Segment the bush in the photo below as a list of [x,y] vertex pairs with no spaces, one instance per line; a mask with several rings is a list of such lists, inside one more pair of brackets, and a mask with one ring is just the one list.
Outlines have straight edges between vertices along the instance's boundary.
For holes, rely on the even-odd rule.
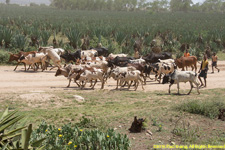
[[9,53],[7,51],[1,50],[0,51],[0,63],[3,64],[7,64],[9,59]]
[[48,125],[44,122],[42,122],[39,127],[35,130],[33,131],[32,136],[32,140],[34,141],[38,140],[42,138],[46,138],[44,145],[45,144],[46,145],[45,149],[48,150],[62,150],[66,149],[67,150],[78,149],[80,150],[93,149],[97,150],[104,149],[106,150],[113,149],[127,150],[130,146],[130,142],[127,136],[116,133],[113,129],[109,129],[105,132],[99,131],[98,129],[86,130],[79,128],[76,126],[74,127],[70,124],[63,125],[61,128],[57,128],[53,125]]
[[184,103],[177,106],[176,107],[177,110],[185,111],[190,113],[203,115],[212,119],[217,118],[219,114],[219,109],[225,109],[225,102],[222,100],[218,100],[214,99],[216,100],[208,100],[204,101],[194,100],[187,102]]

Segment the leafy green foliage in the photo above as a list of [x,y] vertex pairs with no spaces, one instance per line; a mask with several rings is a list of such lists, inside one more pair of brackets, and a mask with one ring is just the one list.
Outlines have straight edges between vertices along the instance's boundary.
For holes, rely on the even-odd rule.
[[9,58],[9,53],[8,52],[4,50],[0,50],[0,60],[1,64],[4,64],[8,62]]
[[[17,110],[10,112],[9,111],[8,107],[3,114],[0,119],[0,148],[2,148],[5,150],[15,149],[28,150],[28,148],[31,149],[30,144],[29,146],[30,137],[32,130],[32,125],[30,124],[27,129],[26,128],[25,130],[26,126],[22,126],[15,128],[15,124],[16,126],[20,120],[24,118],[24,116],[20,115]],[[36,148],[39,147],[44,139],[41,139],[41,140],[33,142],[33,143]],[[43,147],[38,150],[45,148]],[[21,137],[21,142],[20,140]]]
[[214,99],[216,100],[206,100],[204,101],[194,100],[186,102],[177,106],[176,109],[183,111],[189,112],[190,113],[203,115],[208,117],[212,119],[217,118],[219,114],[219,109],[225,109],[225,102],[222,100]]
[[25,36],[21,34],[18,34],[14,36],[13,39],[12,46],[15,48],[17,48],[21,50],[24,50],[27,43],[27,39],[26,36]]
[[[44,122],[42,122],[39,126],[32,134],[32,138],[33,140],[37,140],[42,138],[46,138],[45,145],[46,143],[46,149],[49,150],[60,150],[65,149],[69,150],[76,149],[84,150],[89,149],[94,149],[98,150],[103,149],[109,150],[110,149],[114,149],[127,150],[130,146],[130,142],[127,136],[116,133],[113,129],[109,129],[105,132],[100,131],[97,129],[88,130],[80,128],[76,126],[74,127],[70,124],[63,125],[61,128],[57,128],[53,125],[48,125]],[[83,121],[87,121],[86,119]]]

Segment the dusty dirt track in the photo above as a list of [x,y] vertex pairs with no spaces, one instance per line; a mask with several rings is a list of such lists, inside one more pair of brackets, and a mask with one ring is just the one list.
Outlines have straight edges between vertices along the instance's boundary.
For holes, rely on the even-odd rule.
[[[0,66],[0,80],[1,84],[0,89],[0,93],[17,92],[35,91],[42,90],[40,91],[62,90],[67,89],[66,87],[68,83],[68,81],[64,76],[60,76],[56,77],[55,76],[56,69],[51,71],[47,71],[41,72],[42,71],[34,72],[31,70],[24,72],[24,67],[22,66],[18,66],[17,70],[13,72],[13,70],[15,66]],[[221,88],[225,88],[225,61],[219,61],[217,66],[221,69],[220,70],[219,74],[215,69],[215,74],[211,74],[211,61],[210,64],[208,73],[207,84],[208,82],[207,88],[203,88],[199,90],[208,89]],[[146,86],[144,84],[145,91],[153,91],[160,90],[167,91],[168,89],[168,84],[164,85],[158,83],[149,79],[148,78]],[[105,89],[110,90],[114,90],[116,87],[116,83],[113,79],[109,79],[105,85]],[[182,83],[180,86],[181,89],[189,89],[191,84],[187,83],[186,84]],[[79,90],[76,85],[75,83],[71,82],[71,86],[70,90]],[[95,87],[95,89],[100,89],[100,84],[99,81]],[[172,89],[177,89],[176,85],[172,85]],[[137,91],[138,91],[142,90],[140,85]],[[133,88],[129,89],[133,91]],[[195,91],[195,89],[192,90]]]

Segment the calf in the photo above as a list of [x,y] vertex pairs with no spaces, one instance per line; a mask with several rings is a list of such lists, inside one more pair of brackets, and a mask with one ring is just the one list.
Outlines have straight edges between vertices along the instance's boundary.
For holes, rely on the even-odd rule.
[[[72,69],[73,68],[75,67],[71,64],[70,64],[68,65],[63,68],[58,68],[58,70],[57,70],[55,75],[56,77],[62,75],[65,77],[68,77],[70,72]],[[68,83],[67,87],[70,87],[71,79],[69,79],[69,85]],[[76,81],[75,79],[74,81],[78,86],[79,87],[80,86]]]
[[17,64],[14,70],[15,71],[20,63],[23,63],[25,68],[25,72],[26,70],[26,63],[19,61],[19,60],[23,54],[23,56],[26,56],[30,54],[36,54],[37,52],[36,51],[26,52],[21,51],[17,54],[14,54],[10,52],[9,55],[10,53],[9,61],[7,62],[17,61]]
[[35,64],[37,63],[41,63],[42,65],[42,71],[44,70],[45,62],[47,58],[47,56],[43,53],[37,53],[35,54],[30,54],[26,56],[26,57],[22,55],[19,60],[19,62],[23,62],[24,63],[32,66],[35,72],[36,71],[38,70],[36,69],[35,68]]
[[126,82],[128,82],[128,84],[130,80],[131,81],[130,84],[129,83],[128,88],[129,90],[132,83],[133,80],[135,83],[135,91],[136,91],[139,84],[139,80],[141,83],[143,91],[144,90],[142,78],[141,80],[140,76],[141,72],[139,70],[135,70],[133,71],[129,71],[124,73],[120,73],[118,77],[121,81],[121,83]]
[[199,83],[197,81],[197,73],[190,71],[181,71],[175,70],[174,72],[168,75],[166,75],[164,76],[162,84],[164,84],[170,82],[169,89],[169,95],[170,93],[170,89],[173,84],[177,84],[178,92],[178,94],[180,94],[179,91],[179,83],[182,82],[186,82],[184,83],[189,82],[191,86],[190,92],[189,90],[188,95],[191,93],[193,87],[193,83],[197,86],[197,90],[198,94],[200,94],[199,89]]

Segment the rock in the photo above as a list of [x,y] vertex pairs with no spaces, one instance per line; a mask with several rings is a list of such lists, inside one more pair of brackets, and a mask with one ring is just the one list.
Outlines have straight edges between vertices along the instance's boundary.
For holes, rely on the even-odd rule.
[[118,129],[116,128],[114,128],[114,131]]
[[133,137],[131,138],[134,140],[137,138]]
[[85,99],[82,97],[78,95],[74,95],[74,97],[76,100],[76,101],[81,103],[85,102]]
[[122,128],[122,126],[120,125],[117,127]]
[[176,143],[171,141],[171,145],[176,145],[174,144]]
[[157,142],[162,143],[160,140]]
[[151,135],[150,140],[153,140],[153,137]]
[[149,130],[145,131],[148,132],[146,133],[152,136],[153,135],[151,131]]

